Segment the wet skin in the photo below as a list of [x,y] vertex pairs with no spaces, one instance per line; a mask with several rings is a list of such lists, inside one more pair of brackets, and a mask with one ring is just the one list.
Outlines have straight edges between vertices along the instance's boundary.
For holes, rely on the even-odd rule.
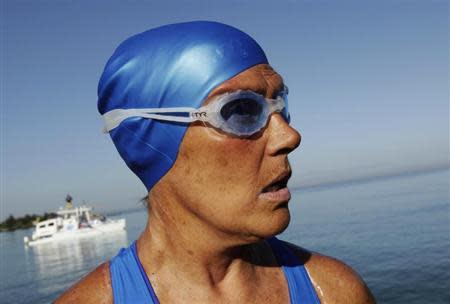
[[[288,154],[299,146],[301,139],[300,134],[285,121],[279,113],[273,113],[265,128],[249,138],[238,138],[200,123],[191,124],[187,130],[174,165],[169,171],[149,192],[150,211],[147,226],[137,241],[138,254],[157,296],[161,303],[289,303],[289,291],[282,271],[264,239],[280,233],[288,226],[290,219],[287,195],[266,195],[264,188],[280,177],[291,175]],[[287,244],[305,264],[317,293],[322,303],[374,303],[373,297],[361,278],[348,266],[335,259],[311,252],[291,244]],[[209,95],[204,105],[218,94],[239,89],[252,90],[272,99],[283,87],[283,79],[268,65],[257,65],[239,74],[215,88]],[[57,303],[113,303],[108,263],[104,263],[61,296]]]

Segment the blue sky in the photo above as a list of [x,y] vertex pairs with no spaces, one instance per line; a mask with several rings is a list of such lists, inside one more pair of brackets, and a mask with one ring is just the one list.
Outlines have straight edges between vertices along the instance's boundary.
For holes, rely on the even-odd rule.
[[444,1],[254,1],[247,0],[235,1],[41,1],[2,1],[1,87],[1,217],[54,210],[61,205],[66,194],[70,193],[76,202],[87,201],[103,211],[137,206],[139,198],[146,194],[145,188],[123,163],[108,136],[101,133],[102,123],[96,108],[96,91],[98,80],[106,61],[119,43],[129,36],[160,25],[191,20],[215,20],[238,27],[256,39],[264,49],[272,65],[283,77],[290,90],[290,104],[292,123],[303,135],[302,146],[290,156],[294,174],[290,185],[296,187],[390,173],[449,166],[449,42],[448,3]]

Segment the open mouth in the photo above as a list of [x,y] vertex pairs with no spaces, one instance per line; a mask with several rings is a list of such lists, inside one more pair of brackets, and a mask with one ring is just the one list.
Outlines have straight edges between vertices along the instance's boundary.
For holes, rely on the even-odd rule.
[[262,193],[273,192],[275,192],[279,190],[287,187],[287,184],[291,174],[290,173],[281,177],[280,179],[276,180],[264,188],[263,187]]
[[291,196],[290,192],[287,186],[288,181],[291,175],[290,171],[281,175],[272,182],[268,186],[264,187],[259,196],[264,199],[271,200],[269,201],[287,202],[290,200]]

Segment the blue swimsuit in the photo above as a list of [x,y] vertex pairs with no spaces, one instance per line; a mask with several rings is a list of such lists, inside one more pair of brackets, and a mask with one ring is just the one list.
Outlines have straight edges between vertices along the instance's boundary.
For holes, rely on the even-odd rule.
[[[121,250],[110,262],[110,270],[114,301],[115,304],[129,303],[135,303],[158,304],[159,302],[142,265],[138,257],[136,247],[136,242],[133,242],[130,247]],[[294,254],[276,237],[267,240],[273,251],[279,264],[284,272],[288,285],[290,297],[291,304],[319,304],[320,302],[304,266]]]

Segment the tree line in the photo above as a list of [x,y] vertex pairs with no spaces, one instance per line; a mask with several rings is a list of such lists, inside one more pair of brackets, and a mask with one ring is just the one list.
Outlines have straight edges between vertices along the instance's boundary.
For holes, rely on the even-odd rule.
[[57,217],[57,213],[44,213],[44,215],[35,215],[37,214],[28,215],[28,214],[22,217],[15,218],[12,214],[6,220],[1,223],[0,224],[0,232],[9,231],[13,231],[17,229],[27,229],[32,227],[38,222]]

